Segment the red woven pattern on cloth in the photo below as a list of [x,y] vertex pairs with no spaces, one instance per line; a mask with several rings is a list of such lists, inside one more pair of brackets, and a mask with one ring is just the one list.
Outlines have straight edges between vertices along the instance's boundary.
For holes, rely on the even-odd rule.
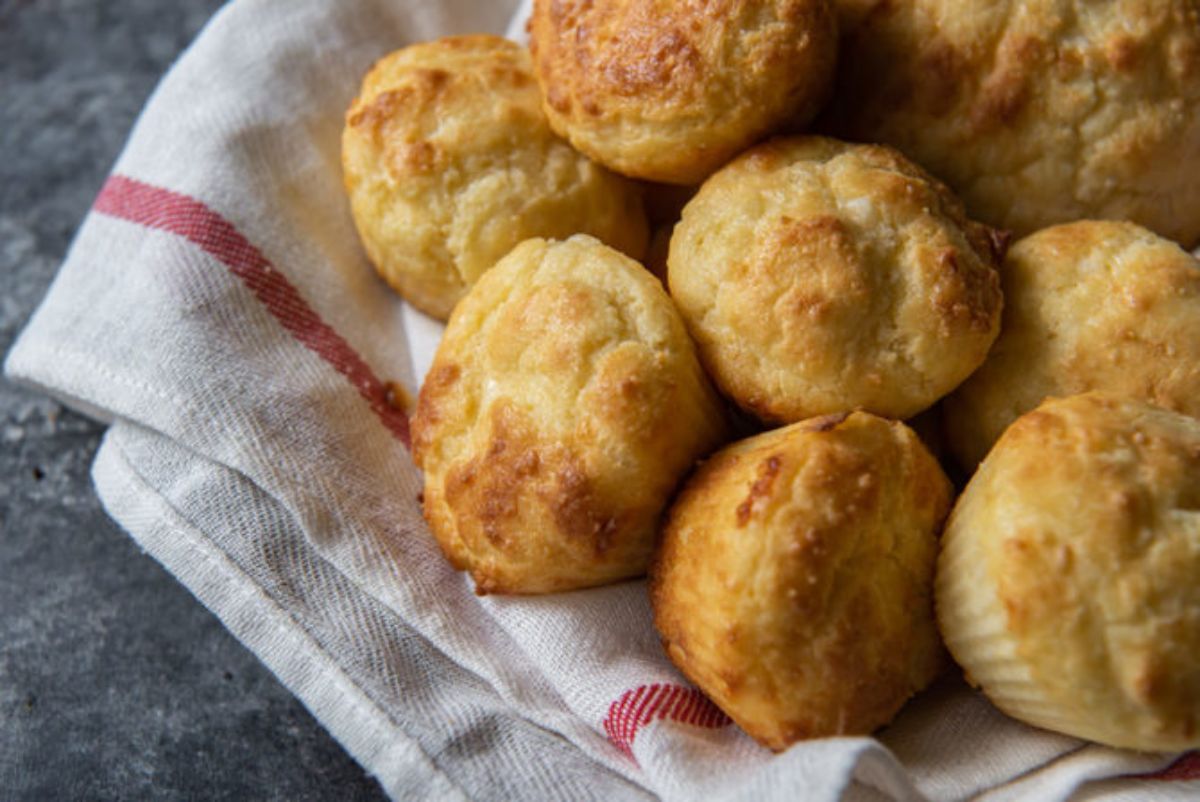
[[1171,781],[1200,780],[1200,752],[1193,751],[1186,753],[1166,768],[1152,774],[1141,776],[1144,779]]
[[164,231],[188,240],[221,262],[248,287],[274,318],[298,341],[321,358],[350,382],[387,429],[407,447],[410,443],[408,420],[404,413],[388,402],[388,386],[379,379],[356,351],[308,305],[294,285],[229,221],[195,198],[119,175],[113,175],[106,182],[93,206],[94,211],[153,229]]
[[666,719],[705,728],[720,728],[732,723],[728,717],[697,689],[673,684],[650,684],[627,691],[611,705],[603,724],[610,742],[625,754],[632,758],[632,747],[638,731],[653,720]]

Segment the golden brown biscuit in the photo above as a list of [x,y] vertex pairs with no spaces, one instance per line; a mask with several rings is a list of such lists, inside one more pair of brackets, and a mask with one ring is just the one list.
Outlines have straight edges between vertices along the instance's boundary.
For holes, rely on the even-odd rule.
[[644,573],[650,556],[658,518],[684,472],[723,440],[727,426],[720,400],[703,374],[683,324],[660,283],[641,266],[590,237],[578,235],[558,244],[536,239],[521,244],[482,277],[454,311],[420,395],[412,426],[414,457],[425,473],[424,513],[450,562],[472,574],[479,592],[542,593],[597,585]]
[[1137,397],[1187,414],[1200,415],[1200,262],[1174,244],[1130,223],[1085,221],[1048,228],[1017,242],[1010,251],[1001,270],[1005,304],[1001,333],[983,366],[944,403],[950,447],[964,468],[972,469],[1011,422],[1047,397],[1103,390]]
[[742,149],[788,124],[801,125],[812,119],[827,95],[836,57],[836,22],[828,0],[723,0],[703,3],[656,0],[535,0],[530,26],[531,49],[550,124],[577,148],[614,170],[629,176],[676,184],[696,184]]
[[1169,751],[1200,747],[1200,421],[1131,399],[1093,394],[1049,401],[1016,421],[1004,434],[959,499],[946,527],[936,583],[938,620],[947,645],[968,676],[1005,712],[1028,723],[1119,747]]
[[966,218],[959,202],[944,186],[890,148],[845,144],[817,136],[776,139],[748,152],[712,176],[686,208],[672,238],[668,262],[670,289],[716,382],[742,406],[765,419],[785,422],[859,407],[889,417],[904,418],[918,413],[954,388],[982,362],[999,329],[1001,299],[995,266],[1001,245],[995,232]]
[[1025,235],[1048,225],[1086,218],[1130,219],[1191,247],[1200,239],[1200,181],[1194,180],[1200,160],[1200,4],[1195,0],[1147,0],[1143,2],[1088,2],[1081,0],[920,0],[901,3],[877,0],[845,40],[828,128],[836,136],[891,144],[947,182],[963,198],[972,217]]
[[943,658],[933,614],[932,584],[938,533],[951,503],[950,485],[935,461],[906,426],[858,412],[809,420],[751,438],[720,451],[695,473],[671,508],[651,573],[651,595],[657,626],[670,659],[750,735],[772,749],[781,750],[800,739],[847,734],[866,734],[889,722],[906,700],[934,679]]
[[370,260],[389,284],[420,309],[442,320],[479,276],[520,241],[533,236],[565,237],[578,232],[589,233],[639,259],[648,238],[638,187],[586,159],[553,134],[544,118],[527,51],[493,35],[446,38],[405,48],[379,61],[365,78],[360,95],[347,112],[343,140],[344,179],[358,230]]

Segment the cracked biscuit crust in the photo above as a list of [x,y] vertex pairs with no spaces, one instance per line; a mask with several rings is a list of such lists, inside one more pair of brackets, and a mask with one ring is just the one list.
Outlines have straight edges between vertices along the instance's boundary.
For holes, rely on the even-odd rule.
[[889,148],[847,144],[820,137],[779,138],[754,148],[712,176],[686,208],[671,240],[668,261],[670,289],[717,384],[744,408],[766,420],[787,422],[858,407],[887,417],[906,418],[926,408],[955,387],[981,363],[998,332],[1001,301],[996,265],[1005,240],[995,231],[967,219],[960,203],[942,184]]
[[827,0],[535,0],[530,26],[531,49],[550,124],[580,150],[618,172],[639,178],[676,184],[696,184],[745,147],[783,127],[803,125],[813,117],[828,94],[836,58],[836,19]]
[[544,116],[527,51],[497,36],[450,37],[405,48],[380,60],[365,78],[360,94],[346,114],[342,155],[345,186],[364,248],[382,278],[422,311],[443,320],[478,277],[523,239],[536,236],[560,238],[587,232],[638,259],[642,256],[648,236],[640,196],[634,184],[590,161],[553,134]]
[[947,646],[973,682],[1002,710],[1027,723],[1114,746],[1149,751],[1181,751],[1200,746],[1200,421],[1124,397],[1089,394],[1049,401],[1014,422],[982,464],[957,503],[945,530],[936,584],[938,618]]
[[889,722],[906,700],[934,679],[943,658],[934,622],[932,588],[938,534],[952,501],[950,483],[911,430],[901,424],[859,412],[803,421],[732,445],[712,457],[691,478],[670,511],[650,577],[656,625],[670,659],[753,737],[779,751],[800,739],[871,732]]
[[1015,243],[1001,270],[1005,307],[1000,335],[984,363],[943,405],[951,449],[964,468],[973,469],[1010,423],[1049,396],[1063,396],[1098,390],[1128,395],[1193,416],[1200,416],[1200,261],[1175,244],[1129,222],[1083,221],[1048,228]]
[[1200,3],[1195,0],[1123,0],[1119,2],[980,0],[875,0],[843,42],[843,56],[832,109],[824,127],[837,136],[891,144],[947,182],[963,198],[971,215],[1022,236],[1049,225],[1087,218],[1129,219],[1192,248],[1200,238],[1200,183],[1194,179],[1200,164]]
[[725,438],[727,423],[722,405],[701,369],[682,321],[658,281],[639,265],[592,238],[580,235],[556,244],[535,238],[520,245],[481,279],[454,312],[420,395],[413,423],[414,456],[425,473],[424,510],[432,530],[453,565],[471,572],[479,592],[542,593],[598,585],[645,573],[659,516],[683,474]]

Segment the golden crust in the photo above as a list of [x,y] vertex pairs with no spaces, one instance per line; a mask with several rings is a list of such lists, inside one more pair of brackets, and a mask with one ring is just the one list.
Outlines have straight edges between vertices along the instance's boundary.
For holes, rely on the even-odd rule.
[[727,423],[720,401],[703,374],[681,320],[658,281],[636,263],[590,237],[578,235],[557,244],[538,239],[523,242],[478,281],[453,314],[421,392],[412,425],[414,457],[425,473],[424,511],[435,536],[453,565],[471,572],[479,592],[542,593],[604,584],[645,572],[658,518],[684,472],[725,438]]
[[998,442],[960,498],[947,525],[937,575],[937,610],[942,632],[954,657],[999,708],[1028,723],[1115,746],[1146,750],[1176,751],[1200,746],[1200,421],[1123,397],[1089,394],[1049,401],[1016,421]]
[[1001,333],[985,362],[944,404],[951,448],[964,468],[973,468],[1011,422],[1047,397],[1101,390],[1137,397],[1166,408],[1200,417],[1200,262],[1176,245],[1128,222],[1083,221],[1048,228],[1014,244],[1001,271],[1005,303]]
[[995,266],[1003,243],[997,233],[966,218],[960,202],[939,182],[889,148],[847,144],[819,137],[779,138],[752,149],[712,176],[686,208],[672,238],[668,260],[670,287],[714,380],[743,407],[767,420],[788,421],[860,407],[885,416],[903,418],[917,413],[950,391],[982,362],[999,329],[1001,298]]
[[848,734],[866,734],[887,723],[909,697],[927,685],[939,671],[942,655],[933,615],[932,584],[938,532],[950,506],[950,485],[937,464],[905,425],[858,412],[804,421],[739,442],[713,455],[691,478],[670,510],[651,574],[651,594],[656,624],[671,660],[752,736],[771,749],[782,750],[799,739]]
[[627,175],[674,184],[696,184],[745,147],[788,124],[802,125],[814,116],[827,94],[836,58],[836,22],[828,0],[721,0],[703,3],[656,0],[535,0],[530,26],[531,49],[550,124],[580,150],[614,170]]
[[342,143],[344,180],[358,230],[368,255],[382,277],[415,306],[442,320],[479,276],[520,241],[533,236],[565,237],[578,232],[589,233],[639,259],[648,238],[638,187],[588,160],[554,135],[543,115],[527,51],[499,37],[478,35],[446,38],[402,49],[379,61],[365,78],[361,91],[347,113]]
[[878,0],[864,13],[862,0],[846,1],[858,23],[845,39],[833,107],[824,127],[839,136],[892,144],[944,180],[962,196],[972,216],[1023,235],[1050,225],[1085,218],[1130,219],[1191,247],[1200,239],[1200,183],[1193,178],[1200,159],[1200,4],[1195,0],[1098,3],[1081,0],[916,0],[902,3]]

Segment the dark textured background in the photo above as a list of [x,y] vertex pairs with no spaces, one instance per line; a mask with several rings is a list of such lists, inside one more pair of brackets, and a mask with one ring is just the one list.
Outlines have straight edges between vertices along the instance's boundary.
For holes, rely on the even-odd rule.
[[[380,790],[299,704],[214,618],[106,517],[91,488],[88,469],[103,428],[45,399],[0,382],[0,799],[221,799],[298,800],[383,798]],[[222,3],[215,0],[0,0],[0,351],[5,354],[49,284],[75,230],[99,188],[142,104],[163,72]]]

